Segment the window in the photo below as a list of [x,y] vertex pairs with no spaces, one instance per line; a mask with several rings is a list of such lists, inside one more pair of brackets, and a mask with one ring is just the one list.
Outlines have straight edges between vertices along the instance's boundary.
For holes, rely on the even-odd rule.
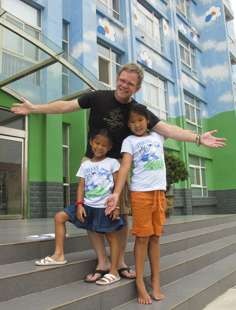
[[[9,76],[14,74],[32,65],[38,61],[40,57],[39,50],[37,47],[10,31],[4,28],[2,34],[2,72],[5,76]],[[11,14],[5,14],[6,20],[17,27],[21,29],[36,39],[40,39],[41,29],[41,11],[29,5],[22,1],[16,0],[6,1],[8,0],[1,0],[1,7],[5,10]],[[39,85],[40,81],[40,72],[38,71],[32,75],[28,78],[30,82]]]
[[120,20],[120,0],[97,0],[97,3],[99,7],[100,7],[106,12],[110,15],[119,20]]
[[180,36],[179,37],[179,42],[180,52],[181,62],[184,68],[193,73],[196,74],[196,50],[191,44],[186,41]]
[[111,88],[115,88],[117,74],[121,65],[120,59],[120,55],[116,53],[110,48],[108,48],[100,44],[98,44],[98,64],[99,76],[99,80]]
[[189,160],[190,178],[191,182],[192,196],[195,197],[207,197],[208,195],[206,181],[206,173],[205,160],[199,157],[193,156],[189,156]]
[[144,78],[142,86],[144,103],[154,114],[158,115],[160,119],[166,120],[168,115],[167,108],[167,104],[166,100],[167,96],[166,82],[155,76],[145,71]]
[[[68,59],[69,53],[69,23],[63,20],[62,27],[62,47],[65,60],[66,59]],[[64,66],[62,66],[62,95],[68,95],[69,93],[69,70]]]
[[163,45],[161,20],[156,16],[143,7],[141,4],[137,3],[137,8],[139,16],[139,22],[138,26],[140,31],[142,35],[143,40],[150,44],[151,46],[156,48],[160,51],[164,50],[162,45]]
[[63,123],[62,131],[63,137],[62,145],[63,153],[63,191],[64,203],[64,207],[68,206],[70,203],[70,183],[69,164],[69,153],[70,149],[69,136],[70,126],[67,124]]
[[185,118],[186,116],[186,121],[188,129],[189,129],[196,132],[200,134],[202,133],[201,116],[201,114],[200,101],[194,97],[189,95],[185,93],[184,95],[185,109],[186,113]]
[[189,19],[190,15],[190,1],[188,0],[177,0],[177,10],[188,19]]

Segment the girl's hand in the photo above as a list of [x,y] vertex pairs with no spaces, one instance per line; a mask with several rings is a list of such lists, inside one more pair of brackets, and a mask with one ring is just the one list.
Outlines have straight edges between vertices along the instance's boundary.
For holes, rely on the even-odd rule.
[[107,206],[105,210],[105,215],[110,215],[115,209],[117,205],[119,197],[119,195],[115,193],[114,193],[110,195],[107,200],[106,203]]
[[79,206],[78,208],[77,206],[76,217],[80,220],[78,221],[84,222],[85,219],[87,215],[86,214],[85,208],[83,206]]

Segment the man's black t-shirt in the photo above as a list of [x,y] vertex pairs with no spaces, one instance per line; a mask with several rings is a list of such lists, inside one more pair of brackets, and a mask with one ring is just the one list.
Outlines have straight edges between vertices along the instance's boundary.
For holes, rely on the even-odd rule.
[[[133,98],[131,102],[125,104],[117,101],[114,95],[114,91],[110,90],[105,91],[95,91],[84,95],[78,99],[79,104],[81,108],[86,109],[90,109],[89,123],[88,138],[88,142],[87,147],[86,156],[91,157],[92,155],[91,148],[89,143],[90,133],[96,129],[107,128],[111,134],[113,139],[113,145],[111,150],[107,155],[114,158],[119,158],[121,157],[120,153],[122,141],[129,135],[131,134],[127,124],[128,122],[128,113],[131,105],[137,103]],[[159,118],[149,111],[150,128],[152,128],[159,122]]]

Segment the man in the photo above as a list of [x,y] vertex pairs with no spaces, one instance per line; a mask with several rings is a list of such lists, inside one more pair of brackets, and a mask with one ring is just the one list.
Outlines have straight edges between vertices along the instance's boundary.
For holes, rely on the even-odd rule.
[[[129,135],[129,130],[127,126],[127,118],[130,105],[137,102],[131,97],[140,89],[143,78],[143,70],[137,65],[132,63],[123,66],[119,72],[117,78],[117,82],[115,91],[96,91],[85,95],[78,99],[74,99],[69,101],[57,101],[47,104],[43,104],[35,105],[26,100],[21,103],[14,104],[11,110],[15,113],[26,115],[32,113],[54,114],[71,112],[86,108],[90,109],[89,123],[88,142],[91,130],[95,128],[107,128],[111,131],[114,141],[114,146],[109,155],[111,157],[120,158],[120,149],[123,139]],[[217,148],[225,146],[225,139],[213,136],[216,130],[210,131],[200,135],[173,125],[168,124],[162,121],[152,113],[150,111],[150,128],[167,138],[171,138],[180,141],[192,142],[209,147]],[[65,263],[64,256],[65,223],[68,219],[63,211],[57,213],[55,217],[55,251],[53,255],[37,262],[35,262],[41,265],[45,265]],[[89,274],[86,278],[86,282],[94,282],[103,275],[105,271],[109,269],[110,265],[109,261],[106,255],[103,236],[95,233],[89,233],[89,237],[97,254],[98,260],[97,268],[93,274]],[[127,241],[128,231],[128,224],[126,227],[119,232],[121,244],[121,253],[119,262],[120,276],[127,278],[135,278],[135,272],[129,269],[124,260],[125,249]],[[128,206],[127,193],[124,192],[121,202],[121,213],[128,214]],[[86,156],[91,156],[91,151],[88,143]]]

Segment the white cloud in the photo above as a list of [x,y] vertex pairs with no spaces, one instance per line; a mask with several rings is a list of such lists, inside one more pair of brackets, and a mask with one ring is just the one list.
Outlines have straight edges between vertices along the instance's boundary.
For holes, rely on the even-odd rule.
[[221,64],[223,65],[218,65],[210,67],[206,67],[202,69],[205,79],[219,80],[221,81],[227,79],[229,75],[228,67],[227,64]]
[[191,88],[195,90],[195,91],[199,91],[200,86],[199,85],[196,81],[191,78],[184,73],[183,74],[182,72],[181,77],[184,87]]
[[178,100],[177,96],[170,95],[169,98],[169,104],[172,105],[176,105],[178,101]]
[[196,25],[198,31],[202,30],[206,25],[205,22],[205,17],[204,15],[200,16],[197,15],[193,13],[191,19],[193,24]]
[[207,40],[209,41],[205,41],[202,45],[203,50],[206,51],[214,49],[212,50],[219,52],[225,51],[227,46],[226,41],[220,41],[220,42],[213,40]]
[[200,0],[200,1],[203,5],[212,4],[216,1],[214,0]]
[[94,42],[96,37],[96,35],[95,31],[88,31],[84,33],[84,41],[90,41]]
[[90,52],[91,50],[91,48],[89,44],[85,42],[80,42],[76,44],[73,48],[71,53],[72,57],[77,58],[79,58],[81,55],[82,54],[86,52]]
[[223,94],[219,97],[219,101],[222,102],[233,102],[233,97],[232,93],[228,92],[227,92]]

